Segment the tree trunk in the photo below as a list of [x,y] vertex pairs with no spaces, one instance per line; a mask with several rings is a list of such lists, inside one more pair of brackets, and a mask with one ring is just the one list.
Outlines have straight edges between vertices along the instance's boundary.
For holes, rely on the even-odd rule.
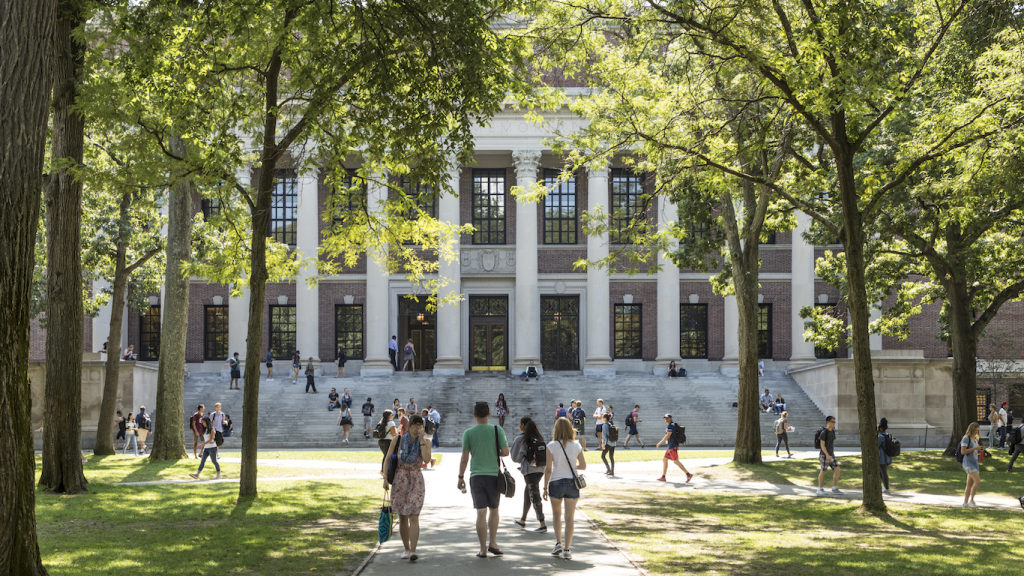
[[54,70],[53,143],[52,154],[55,170],[46,189],[47,257],[46,366],[43,463],[40,484],[55,492],[76,493],[86,490],[87,484],[82,468],[81,433],[81,375],[84,322],[82,295],[83,283],[81,260],[81,204],[82,186],[73,173],[73,169],[81,165],[84,142],[84,118],[74,109],[84,60],[85,46],[73,37],[73,33],[85,20],[76,0],[61,0],[52,47]]
[[[886,507],[882,497],[877,441],[875,391],[870,350],[869,327],[870,318],[865,276],[865,238],[853,166],[853,155],[845,144],[843,149],[836,151],[839,190],[842,207],[843,233],[842,237],[846,259],[850,319],[852,327],[852,341],[858,413],[858,427],[862,460],[863,508],[873,513],[885,513]],[[845,123],[835,133],[845,135]]]
[[116,242],[115,267],[112,291],[107,351],[104,375],[104,384],[97,426],[97,433],[94,454],[99,455],[115,454],[113,436],[115,409],[118,400],[121,332],[128,275],[126,259],[128,239],[127,227],[132,194],[126,190],[122,196],[119,208],[119,230]]
[[31,425],[31,392],[28,378],[29,332],[29,311],[35,245],[38,220],[51,81],[48,51],[54,30],[55,0],[6,0],[0,25],[4,48],[0,55],[0,126],[0,195],[3,199],[0,221],[0,307],[0,527],[0,576],[38,576],[47,574],[41,562],[37,541],[35,511],[34,459]]
[[953,405],[953,422],[950,440],[944,452],[945,456],[954,456],[961,439],[969,424],[978,420],[976,411],[977,375],[977,338],[971,319],[971,308],[966,279],[966,274],[962,271],[952,270],[944,283],[948,308],[950,327],[950,345],[953,357],[952,367]]
[[752,247],[747,242],[738,258],[734,252],[732,259],[733,274],[739,317],[738,335],[739,345],[739,374],[737,428],[733,462],[758,464],[762,462],[762,442],[760,426],[760,419],[757,324],[758,320],[758,251],[756,242]]
[[[191,239],[193,218],[191,200],[196,188],[190,179],[182,178],[172,186],[169,196],[167,247],[164,299],[162,309],[156,414],[154,421],[155,438],[151,453],[151,460],[176,460],[186,457],[183,418],[185,351],[188,321],[189,279],[185,272],[185,267],[191,258]],[[187,146],[178,136],[171,136],[170,143],[172,151],[180,157],[187,157]]]

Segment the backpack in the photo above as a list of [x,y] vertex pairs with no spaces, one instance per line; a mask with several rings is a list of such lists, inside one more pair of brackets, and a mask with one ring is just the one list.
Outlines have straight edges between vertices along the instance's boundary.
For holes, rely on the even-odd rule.
[[224,437],[221,431],[215,431],[214,436],[214,442],[217,447],[218,447],[222,446],[224,442]]
[[138,427],[144,430],[150,430],[151,426],[151,419],[147,413],[143,413],[137,417]]
[[957,448],[955,456],[957,461],[957,462],[962,464],[964,459],[964,455],[962,452],[962,445],[958,445]]
[[567,412],[565,408],[560,408],[556,410],[556,418],[563,418],[567,416]]
[[625,425],[628,427],[632,427],[636,424],[634,419],[632,415],[632,413],[631,413],[626,417],[625,421]]
[[672,437],[677,445],[682,445],[686,443],[685,427],[675,424]]
[[527,462],[529,462],[531,466],[540,467],[545,467],[547,462],[547,455],[546,446],[542,441],[532,440],[528,440],[525,453]]
[[583,420],[580,418],[574,416],[572,419],[572,425],[575,429],[580,430],[582,429],[583,425]]
[[225,413],[223,419],[222,423],[223,437],[230,437],[233,430],[233,426],[231,418],[229,414]]
[[883,449],[886,455],[890,457],[890,458],[899,456],[901,449],[900,441],[894,439],[892,435],[887,433],[884,437]]
[[1011,448],[1018,444],[1022,443],[1022,431],[1020,426],[1010,430],[1007,440],[1008,444]]
[[387,423],[382,420],[376,425],[373,431],[372,435],[374,439],[380,440],[387,439]]
[[775,434],[782,434],[786,432],[785,427],[785,420],[783,418],[777,419],[774,424],[774,428]]
[[609,422],[604,425],[608,427],[608,441],[613,443],[618,441],[619,433],[618,428]]
[[433,435],[436,429],[436,425],[433,421],[428,418],[424,419],[424,430],[425,434],[429,435]]
[[813,444],[816,449],[821,450],[821,440],[825,431],[828,430],[824,427],[820,427],[815,433],[814,438],[814,442]]

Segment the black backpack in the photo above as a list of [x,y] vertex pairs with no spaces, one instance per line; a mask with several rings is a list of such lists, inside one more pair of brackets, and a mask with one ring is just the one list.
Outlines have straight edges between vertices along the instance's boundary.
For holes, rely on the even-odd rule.
[[436,429],[436,424],[428,418],[424,420],[424,430],[425,434],[429,435],[433,435]]
[[372,435],[374,439],[381,440],[387,438],[387,423],[381,420],[374,429]]
[[143,413],[137,417],[137,424],[140,429],[147,430],[151,430],[151,420],[148,413]]
[[676,423],[673,433],[673,437],[675,441],[678,445],[682,445],[686,443],[685,426],[680,426]]
[[957,448],[955,456],[957,461],[957,462],[962,464],[964,459],[964,455],[962,452],[962,445],[958,445]]
[[1007,442],[1011,449],[1016,445],[1022,443],[1024,440],[1022,437],[1022,430],[1020,426],[1011,429],[1008,435]]
[[223,433],[219,431],[215,431],[214,436],[214,442],[217,447],[223,446],[224,441],[224,437]]
[[815,433],[813,446],[814,445],[815,449],[821,450],[821,440],[825,431],[827,430],[826,427],[820,427]]
[[899,441],[894,439],[891,434],[885,433],[884,438],[883,449],[886,455],[890,457],[890,458],[899,456],[901,449],[901,445]]
[[617,427],[610,423],[607,423],[604,425],[608,427],[608,441],[613,443],[618,441],[619,431]]
[[526,449],[525,453],[527,462],[536,467],[545,467],[547,462],[547,455],[546,446],[542,441],[532,440],[527,440]]
[[625,420],[625,424],[627,427],[631,427],[635,425],[635,421],[632,415],[633,414],[631,414],[627,416]]

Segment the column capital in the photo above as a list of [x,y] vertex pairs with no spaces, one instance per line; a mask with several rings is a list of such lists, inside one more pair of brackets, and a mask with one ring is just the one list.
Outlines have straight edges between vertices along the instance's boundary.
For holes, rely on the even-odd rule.
[[525,175],[536,174],[540,161],[542,150],[533,149],[512,150],[513,159],[518,177],[525,173]]
[[606,165],[599,166],[587,166],[587,170],[588,178],[608,178],[609,174],[609,167]]

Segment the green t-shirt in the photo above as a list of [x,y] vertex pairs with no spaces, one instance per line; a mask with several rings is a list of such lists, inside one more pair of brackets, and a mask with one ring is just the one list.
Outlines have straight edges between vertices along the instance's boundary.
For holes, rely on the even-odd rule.
[[495,428],[498,432],[498,444],[502,447],[508,447],[506,436],[502,428],[489,424],[473,426],[464,432],[462,440],[463,451],[469,451],[471,455],[470,466],[470,477],[477,476],[495,476],[499,475],[498,458],[495,443]]

